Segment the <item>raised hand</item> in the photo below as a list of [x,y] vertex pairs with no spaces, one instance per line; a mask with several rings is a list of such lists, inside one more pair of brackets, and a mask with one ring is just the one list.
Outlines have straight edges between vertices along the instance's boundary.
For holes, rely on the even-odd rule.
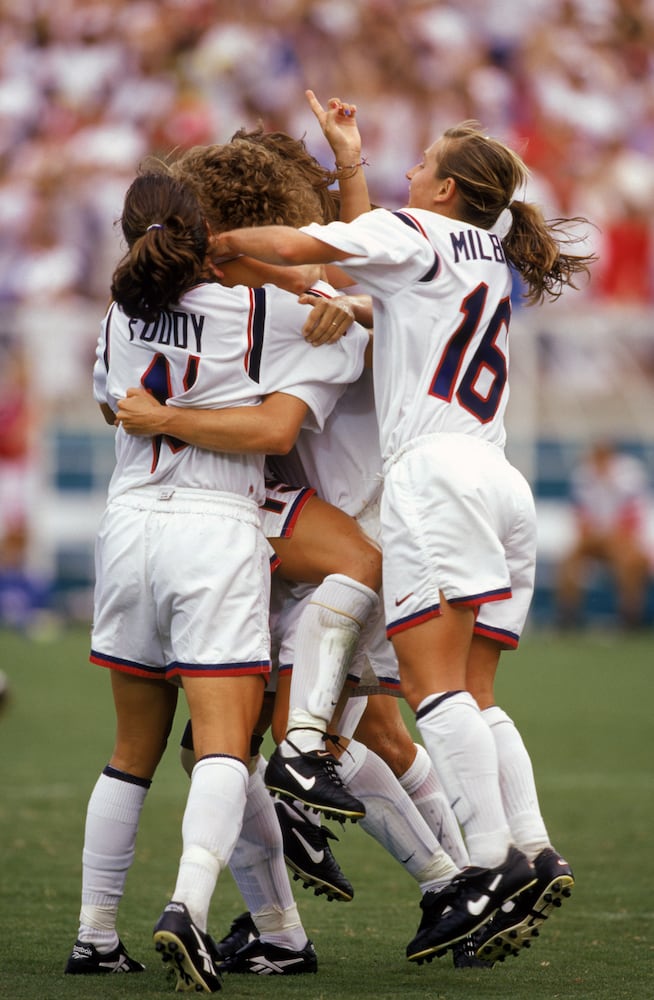
[[313,91],[307,90],[305,94],[310,107],[319,123],[322,130],[334,153],[337,167],[348,167],[359,162],[361,158],[361,139],[356,118],[356,105],[348,104],[337,98],[331,98],[326,109],[320,104]]

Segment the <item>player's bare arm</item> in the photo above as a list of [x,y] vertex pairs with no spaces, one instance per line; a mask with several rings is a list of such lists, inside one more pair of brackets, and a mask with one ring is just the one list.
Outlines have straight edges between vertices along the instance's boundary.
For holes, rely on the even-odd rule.
[[114,412],[111,408],[107,403],[99,403],[99,407],[102,414],[104,418],[106,423],[113,426],[116,422],[116,418]]
[[318,264],[308,264],[295,267],[287,267],[265,263],[252,257],[240,255],[229,260],[215,262],[210,261],[210,268],[213,275],[226,287],[242,284],[252,287],[258,287],[264,284],[272,284],[298,295],[310,288],[318,281],[325,278],[323,266]]
[[306,90],[305,96],[333,152],[339,187],[340,199],[340,220],[346,222],[351,221],[359,215],[370,210],[371,206],[364,170],[364,161],[361,154],[361,139],[356,118],[356,105],[346,103],[337,98],[331,98],[324,109],[312,90]]
[[122,425],[127,433],[138,436],[168,435],[207,450],[234,453],[287,454],[293,447],[308,411],[307,405],[297,397],[284,393],[273,393],[264,399],[260,405],[235,407],[220,409],[188,409],[160,404],[150,393],[141,388],[129,388],[125,397],[119,401],[116,423]]
[[212,256],[225,259],[243,254],[268,263],[290,266],[302,264],[324,264],[345,260],[350,255],[290,226],[262,226],[237,229],[213,235],[210,239]]

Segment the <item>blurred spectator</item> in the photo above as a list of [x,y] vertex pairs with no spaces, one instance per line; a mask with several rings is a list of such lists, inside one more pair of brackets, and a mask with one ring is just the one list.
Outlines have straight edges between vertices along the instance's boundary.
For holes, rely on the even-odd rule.
[[21,629],[28,628],[45,606],[47,599],[47,590],[28,567],[30,532],[29,500],[34,494],[34,431],[35,427],[27,377],[28,368],[27,359],[19,343],[4,331],[0,331],[0,625],[15,627]]
[[[102,302],[119,249],[108,219],[115,220],[128,179],[148,151],[162,156],[197,143],[226,140],[239,127],[266,126],[306,136],[309,149],[320,159],[330,155],[301,96],[307,86],[360,103],[372,198],[378,203],[398,208],[407,193],[396,181],[398,162],[411,167],[433,134],[462,118],[478,118],[488,129],[522,148],[537,190],[546,191],[548,215],[584,214],[597,221],[606,262],[596,289],[604,298],[653,303],[651,161],[654,145],[654,16],[648,0],[525,0],[518,6],[505,0],[490,4],[477,0],[257,0],[241,5],[211,0],[63,0],[56,4],[4,0],[0,34],[0,262],[25,241],[24,206],[30,204],[30,185],[42,190],[48,174],[47,207],[59,240],[57,268],[75,267],[84,257],[86,290]],[[29,287],[16,292],[28,300]]]
[[558,600],[561,625],[570,627],[581,624],[580,615],[586,574],[594,562],[605,566],[613,576],[619,620],[622,626],[628,628],[641,627],[644,623],[647,590],[650,568],[647,533],[647,519],[650,494],[647,471],[643,463],[632,455],[621,453],[611,442],[596,442],[573,473],[571,488],[575,517],[576,535],[571,549],[564,557],[559,567]]
[[[226,141],[238,128],[262,126],[305,137],[309,151],[330,168],[331,154],[302,95],[309,86],[324,100],[334,95],[358,104],[372,200],[393,209],[404,204],[407,191],[402,172],[416,163],[435,134],[464,118],[473,118],[521,152],[531,171],[528,198],[541,204],[548,218],[583,214],[597,226],[588,236],[600,258],[589,287],[575,294],[575,309],[596,304],[609,316],[614,308],[646,311],[654,306],[654,9],[652,0],[393,0],[253,0],[243,4],[213,0],[0,0],[0,305],[15,309],[14,335],[23,341],[32,396],[39,400],[40,439],[63,418],[82,423],[96,414],[88,383],[96,335],[114,267],[123,250],[116,224],[128,184],[148,153],[164,158],[191,145]],[[625,323],[621,313],[614,322],[617,346],[626,345],[618,364],[603,346],[592,359],[574,334],[566,345],[574,362],[552,367],[551,377],[576,399],[598,370],[610,367],[623,386],[631,386],[635,363],[654,380],[652,337],[630,350],[628,337],[639,324],[632,313]],[[513,305],[521,306],[517,282]]]

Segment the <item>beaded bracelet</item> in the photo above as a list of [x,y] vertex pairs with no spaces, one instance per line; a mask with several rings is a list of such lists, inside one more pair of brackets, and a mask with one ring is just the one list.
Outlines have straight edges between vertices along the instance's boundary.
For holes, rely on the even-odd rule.
[[337,164],[335,164],[335,172],[340,173],[346,171],[352,170],[353,171],[360,167],[368,165],[368,161],[366,157],[362,157],[361,160],[352,164],[344,166],[340,166]]

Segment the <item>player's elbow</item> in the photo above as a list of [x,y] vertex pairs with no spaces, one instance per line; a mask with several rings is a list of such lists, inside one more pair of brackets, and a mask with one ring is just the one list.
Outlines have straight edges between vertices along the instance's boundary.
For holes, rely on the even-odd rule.
[[289,454],[295,444],[297,437],[297,432],[295,428],[285,427],[273,428],[269,438],[266,453],[273,455],[285,455]]
[[301,265],[310,262],[313,255],[315,241],[292,227],[286,226],[275,226],[272,231],[273,251],[278,261],[285,265]]
[[280,234],[276,241],[275,250],[281,262],[285,265],[300,265],[305,263],[304,257],[294,238],[296,232],[292,230],[287,237],[286,234]]

